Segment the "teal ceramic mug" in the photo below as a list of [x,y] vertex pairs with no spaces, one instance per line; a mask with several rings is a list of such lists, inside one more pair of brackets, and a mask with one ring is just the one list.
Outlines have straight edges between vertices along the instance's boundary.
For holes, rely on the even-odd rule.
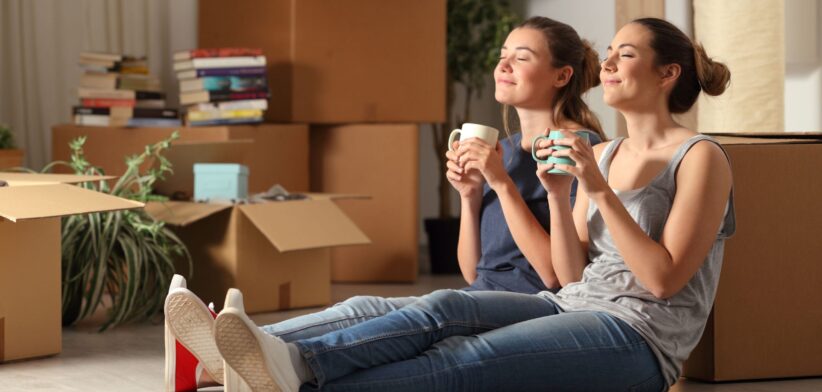
[[[550,156],[545,159],[539,159],[536,155],[537,148],[536,145],[540,140],[553,140],[566,138],[565,136],[560,130],[551,130],[548,135],[541,135],[534,138],[532,142],[532,158],[539,163],[546,164],[561,164],[575,166],[575,162],[567,156],[560,157]],[[570,174],[557,168],[553,168],[547,172],[553,174],[569,175]],[[587,132],[582,131],[580,132],[574,133],[574,136],[583,138],[587,141],[590,140]],[[559,145],[555,145],[548,148],[551,150],[562,150],[569,149],[569,146]]]

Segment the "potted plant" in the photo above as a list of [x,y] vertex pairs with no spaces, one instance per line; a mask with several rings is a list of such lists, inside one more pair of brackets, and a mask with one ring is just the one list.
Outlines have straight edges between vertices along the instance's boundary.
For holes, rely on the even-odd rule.
[[23,161],[24,155],[23,150],[15,148],[13,134],[9,126],[5,124],[0,124],[0,169],[17,168],[23,166]]
[[[508,33],[519,21],[507,0],[447,0],[447,68],[446,83],[447,89],[446,112],[448,116],[445,123],[433,123],[435,154],[438,158],[439,192],[439,218],[426,219],[424,223],[428,239],[431,263],[431,272],[436,273],[459,273],[456,256],[456,251],[459,229],[459,219],[451,210],[451,187],[444,173],[447,171],[445,153],[450,132],[462,124],[471,120],[471,100],[481,94],[483,88],[498,60],[500,49]],[[464,89],[463,100],[457,102],[455,91],[458,87]]]
[[[62,219],[62,302],[63,324],[70,325],[94,313],[107,295],[111,297],[111,306],[107,318],[100,330],[123,323],[148,319],[162,309],[168,285],[175,270],[175,262],[181,258],[188,263],[188,271],[191,271],[192,261],[186,247],[174,233],[152,218],[143,209],[74,215]],[[86,182],[79,185],[85,188],[143,202],[165,199],[151,194],[154,183],[171,171],[170,163],[161,155],[178,136],[177,131],[167,139],[148,147],[140,154],[126,158],[127,171],[111,185],[106,181]],[[45,166],[44,173],[59,165],[68,166],[77,175],[103,175],[102,170],[86,161],[83,152],[84,136],[69,143],[72,153],[70,162],[57,161]],[[150,158],[159,163],[142,172],[140,166]]]

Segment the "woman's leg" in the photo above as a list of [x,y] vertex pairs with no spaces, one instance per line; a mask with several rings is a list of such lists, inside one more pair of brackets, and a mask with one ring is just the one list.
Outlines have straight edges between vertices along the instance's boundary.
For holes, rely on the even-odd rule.
[[403,297],[387,298],[372,296],[356,296],[337,304],[322,311],[298,317],[261,327],[264,332],[270,335],[277,336],[287,342],[320,336],[329,332],[349,327],[370,319],[381,316],[412,303],[419,299],[419,297]]
[[523,321],[555,314],[561,311],[553,302],[540,296],[503,292],[470,292],[451,290],[441,290],[422,297],[416,302],[384,316],[318,337],[294,342],[306,360],[319,385],[363,369],[414,358],[427,350],[436,343],[451,336],[478,334]]
[[[530,391],[662,391],[667,387],[653,353],[643,338],[625,323],[605,313],[591,312],[570,312],[526,321],[477,335],[453,337],[443,340],[415,358],[363,370],[327,383],[321,387],[323,391]],[[316,390],[314,385],[303,384],[302,391]]]

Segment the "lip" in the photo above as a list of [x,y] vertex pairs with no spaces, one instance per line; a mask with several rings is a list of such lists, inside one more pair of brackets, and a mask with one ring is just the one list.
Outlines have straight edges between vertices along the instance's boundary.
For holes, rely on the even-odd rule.
[[512,81],[513,80],[506,79],[499,79],[495,82],[498,84],[503,84],[514,85],[517,84]]
[[612,86],[621,83],[621,80],[613,78],[608,78],[610,79],[606,79],[603,84],[607,86]]

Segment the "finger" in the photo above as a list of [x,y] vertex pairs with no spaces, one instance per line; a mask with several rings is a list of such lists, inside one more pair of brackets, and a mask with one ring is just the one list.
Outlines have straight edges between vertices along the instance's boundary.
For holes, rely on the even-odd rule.
[[463,173],[463,169],[456,163],[451,161],[446,161],[446,165],[449,171],[452,171],[456,173]]
[[535,155],[540,159],[547,159],[547,157],[551,156],[554,150],[550,149],[541,149],[537,151],[536,151]]
[[460,141],[454,141],[452,144],[452,148],[453,150],[457,150],[458,149],[460,145]]
[[449,171],[447,172],[446,173],[446,177],[451,180],[456,182],[460,182],[462,180],[462,176],[453,172]]
[[456,161],[458,157],[457,153],[449,150],[447,150],[445,154],[446,158],[451,161]]
[[557,164],[556,163],[555,168],[563,171],[572,175],[577,176],[579,175],[579,171],[575,166],[563,164]]

